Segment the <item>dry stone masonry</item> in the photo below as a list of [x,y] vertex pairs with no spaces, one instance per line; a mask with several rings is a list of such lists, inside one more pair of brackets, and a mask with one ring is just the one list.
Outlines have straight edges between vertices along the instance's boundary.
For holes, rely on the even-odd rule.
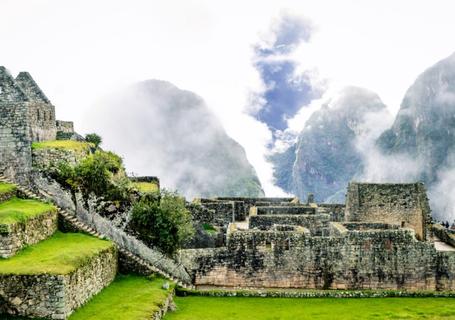
[[[437,250],[429,227],[430,212],[424,186],[420,183],[410,184],[377,184],[351,183],[348,188],[346,206],[334,204],[315,204],[311,198],[303,205],[295,199],[268,200],[244,199],[244,208],[248,208],[248,215],[241,222],[234,217],[242,216],[235,212],[224,212],[225,219],[232,218],[227,227],[226,247],[207,249],[189,249],[180,251],[180,259],[191,273],[195,285],[199,287],[276,288],[339,289],[455,290],[455,250]],[[233,199],[205,200],[201,199],[200,204],[213,208],[212,202],[219,206]],[[443,239],[452,239],[446,235]]]

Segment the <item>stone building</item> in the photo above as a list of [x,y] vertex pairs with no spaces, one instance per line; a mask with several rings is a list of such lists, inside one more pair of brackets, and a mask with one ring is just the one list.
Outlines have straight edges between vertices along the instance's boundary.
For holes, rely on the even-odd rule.
[[430,230],[430,212],[424,184],[379,184],[351,183],[348,188],[346,206],[339,204],[315,204],[311,199],[303,204],[291,198],[253,199],[229,198],[199,199],[200,204],[214,210],[208,222],[226,229],[225,243],[222,247],[181,250],[180,260],[190,273],[196,286],[203,287],[209,286],[228,287],[334,289],[455,290],[455,248],[451,245],[441,243],[440,239],[448,238],[441,234],[437,239]]
[[5,67],[0,66],[0,172],[18,181],[25,181],[31,168],[31,143],[38,141],[55,140],[59,131],[67,132],[74,131],[72,123],[70,122],[57,121],[55,115],[55,108],[33,79],[28,72],[21,72],[14,79]]

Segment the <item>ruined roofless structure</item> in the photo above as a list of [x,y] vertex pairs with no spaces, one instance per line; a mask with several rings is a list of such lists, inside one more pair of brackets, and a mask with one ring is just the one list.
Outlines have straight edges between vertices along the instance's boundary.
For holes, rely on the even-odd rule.
[[55,108],[33,79],[28,72],[21,72],[14,79],[5,67],[0,66],[0,172],[13,179],[22,182],[26,181],[32,165],[31,160],[31,144],[36,141],[55,140],[58,131],[67,132],[73,132],[73,122],[57,121],[55,115]]

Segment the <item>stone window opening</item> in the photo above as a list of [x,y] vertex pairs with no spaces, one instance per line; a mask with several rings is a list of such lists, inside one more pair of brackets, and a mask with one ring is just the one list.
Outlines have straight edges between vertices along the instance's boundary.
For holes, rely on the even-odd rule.
[[405,226],[405,221],[401,221],[401,228],[404,228]]
[[272,244],[270,240],[266,240],[265,245],[266,249],[272,249]]
[[284,245],[284,250],[286,251],[290,250],[290,240],[289,238],[285,240]]

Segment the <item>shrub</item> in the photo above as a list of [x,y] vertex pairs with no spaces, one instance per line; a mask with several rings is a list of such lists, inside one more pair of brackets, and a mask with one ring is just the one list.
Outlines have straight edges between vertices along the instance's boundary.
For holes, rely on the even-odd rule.
[[102,142],[102,137],[95,133],[93,133],[85,135],[85,139],[86,141],[93,144],[96,149],[97,149]]
[[184,242],[190,239],[194,233],[190,213],[185,206],[185,200],[175,193],[163,190],[159,196],[148,195],[133,205],[132,213],[129,225],[130,229],[136,234],[138,238],[148,245],[157,247],[167,254],[171,255],[175,253],[177,249],[181,248]]

